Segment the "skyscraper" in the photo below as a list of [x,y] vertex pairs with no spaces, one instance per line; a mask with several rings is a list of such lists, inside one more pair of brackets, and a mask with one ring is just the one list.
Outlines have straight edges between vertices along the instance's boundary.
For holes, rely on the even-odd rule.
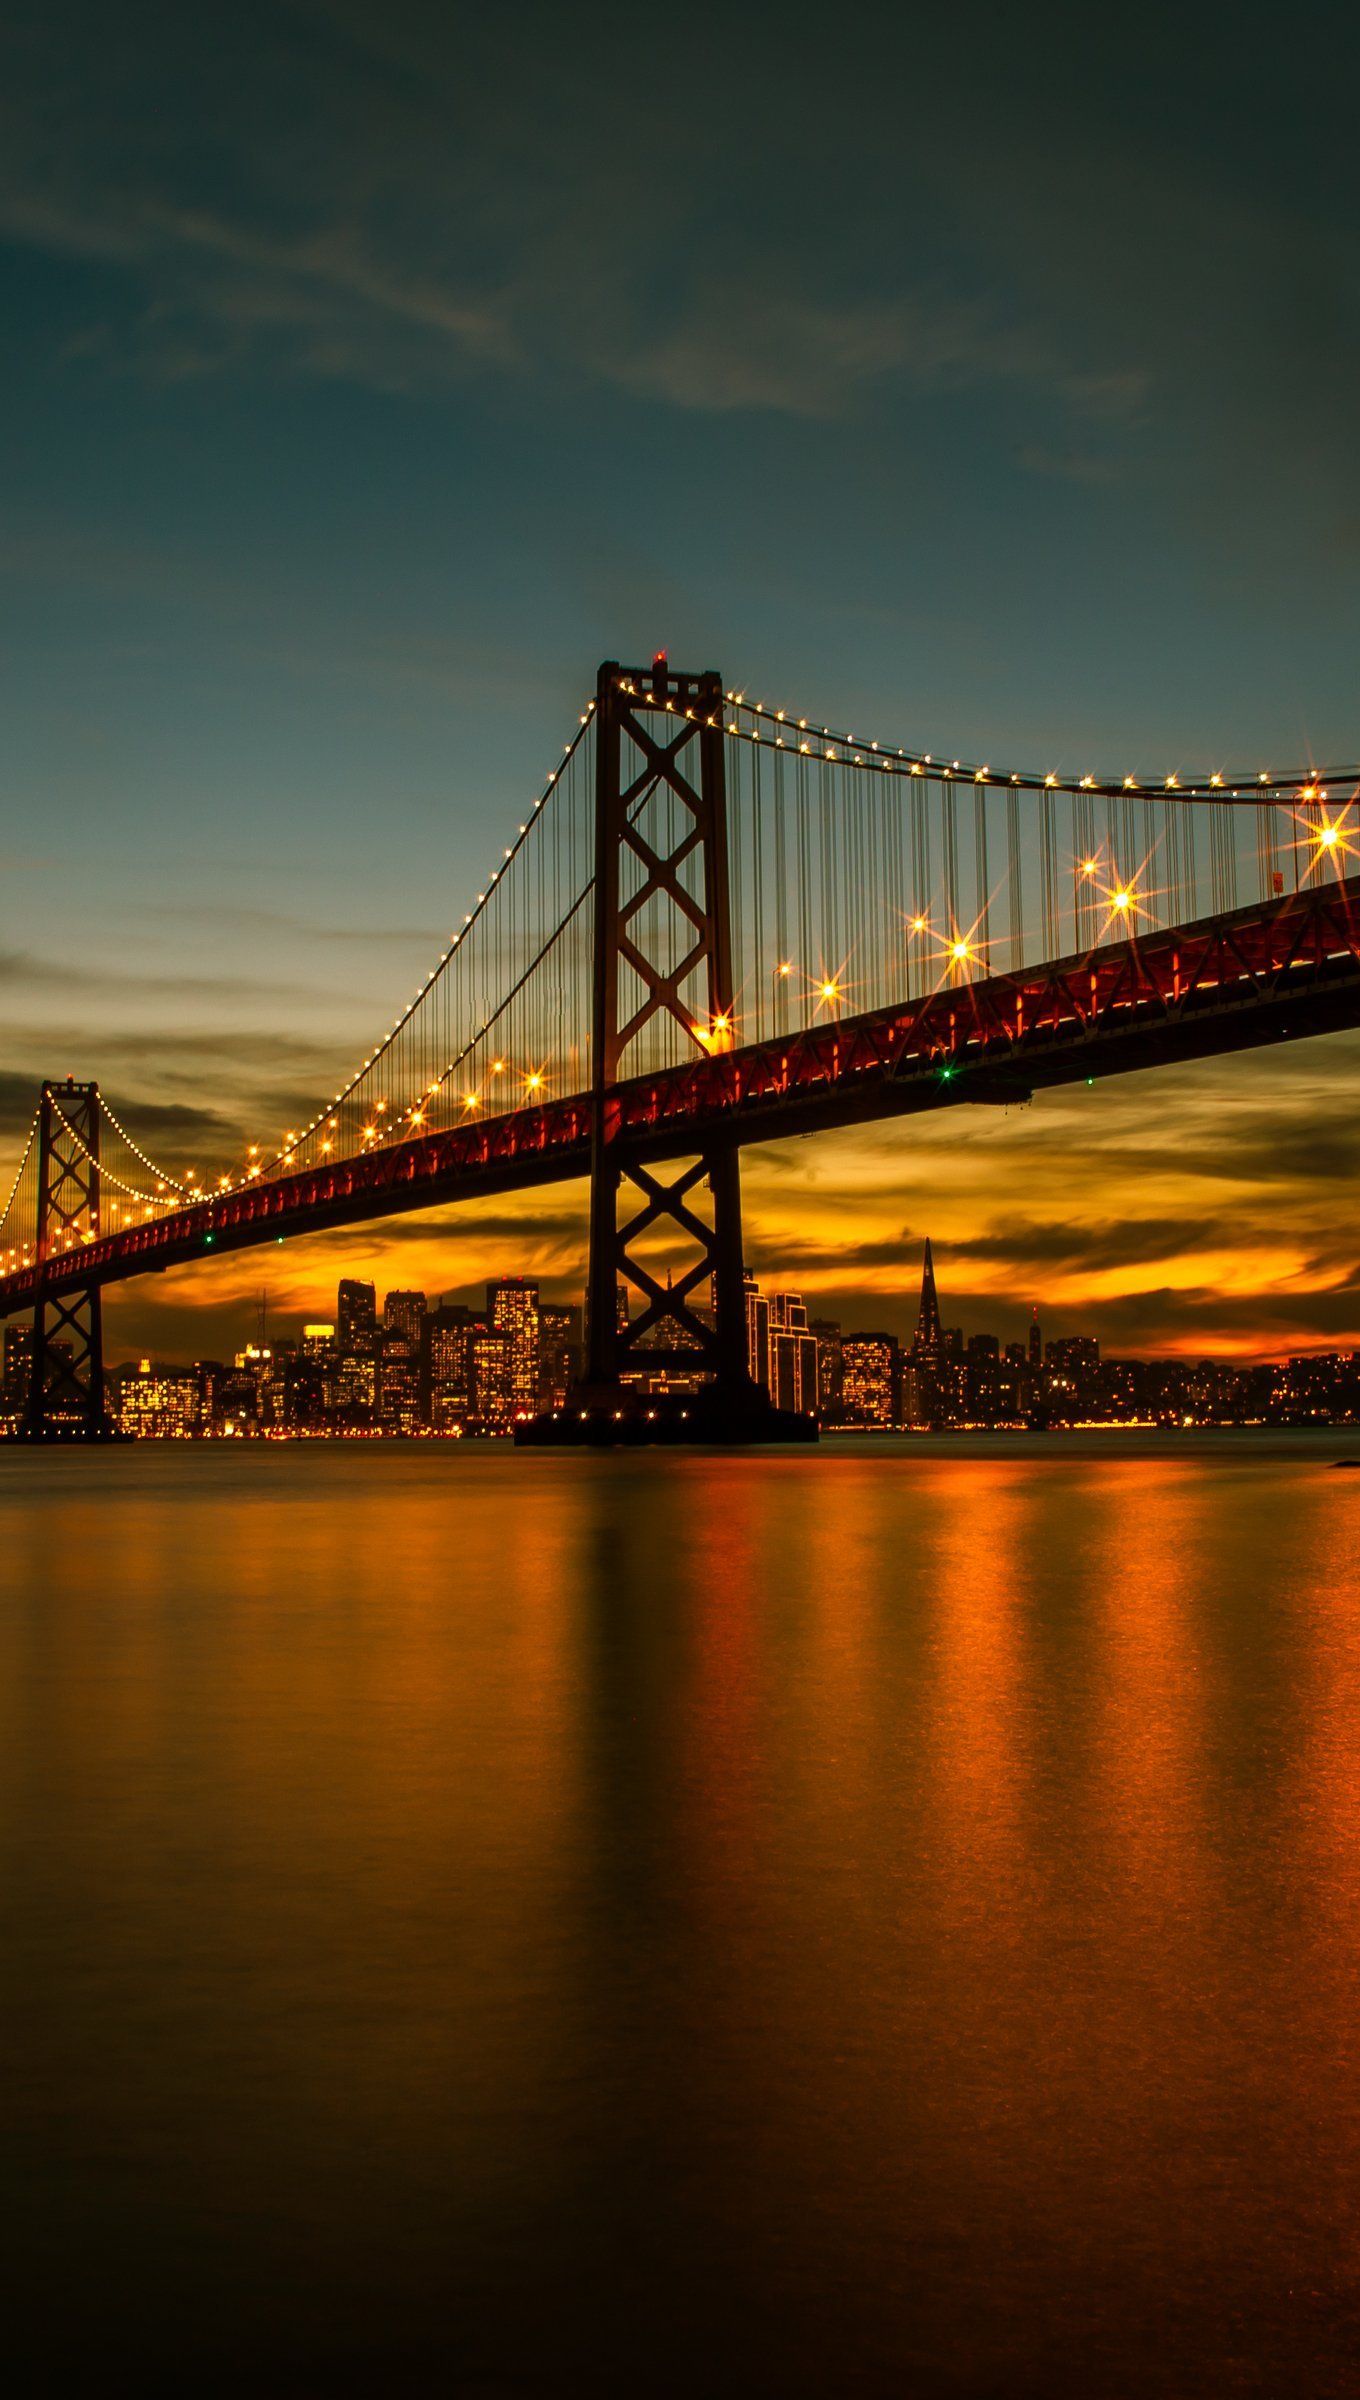
[[464,1426],[473,1410],[473,1342],[476,1332],[484,1329],[484,1321],[465,1305],[445,1299],[433,1313],[430,1326],[430,1370],[432,1423],[436,1431],[445,1432]]
[[815,1413],[818,1406],[817,1364],[817,1340],[809,1326],[806,1308],[799,1294],[778,1292],[770,1296],[768,1327],[769,1389],[776,1407],[798,1412]]
[[564,1408],[570,1387],[580,1371],[581,1313],[580,1308],[539,1304],[539,1360],[538,1403],[543,1410]]
[[405,1341],[414,1356],[419,1354],[425,1311],[425,1294],[419,1291],[399,1290],[387,1294],[384,1305],[384,1330],[387,1335],[395,1334]]
[[942,1361],[945,1347],[934,1274],[931,1243],[928,1237],[925,1242],[922,1279],[917,1324],[913,1344],[913,1356],[918,1363],[937,1364]]
[[337,1347],[342,1358],[373,1358],[376,1348],[376,1292],[373,1284],[344,1278],[339,1282],[337,1305]]
[[338,1360],[337,1405],[351,1422],[360,1423],[373,1408],[377,1394],[377,1358],[378,1340],[375,1287],[371,1283],[342,1278],[338,1287],[336,1320]]
[[753,1381],[767,1391],[770,1385],[769,1306],[754,1277],[748,1274],[744,1280],[748,1369]]
[[400,1289],[389,1293],[385,1298],[383,1330],[379,1356],[379,1417],[384,1429],[408,1434],[416,1430],[422,1419],[422,1358],[425,1322],[425,1293]]
[[936,1429],[945,1419],[948,1382],[947,1343],[941,1321],[930,1240],[926,1238],[918,1314],[911,1352],[911,1370],[908,1380],[909,1413],[913,1422]]
[[487,1321],[489,1330],[502,1338],[503,1401],[506,1418],[531,1417],[537,1404],[539,1353],[539,1292],[537,1282],[518,1277],[507,1277],[487,1285]]

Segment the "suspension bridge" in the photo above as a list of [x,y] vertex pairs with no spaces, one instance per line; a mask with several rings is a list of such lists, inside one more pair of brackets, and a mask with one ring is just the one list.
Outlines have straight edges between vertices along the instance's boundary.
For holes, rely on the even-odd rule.
[[[636,1428],[630,1378],[670,1365],[705,1378],[687,1425],[704,1438],[753,1439],[788,1433],[747,1373],[739,1163],[743,1145],[944,1107],[1017,1103],[1046,1088],[1360,1024],[1357,768],[1109,775],[994,767],[858,736],[671,665],[661,653],[644,669],[605,664],[567,744],[449,943],[403,1011],[305,1123],[272,1131],[207,1173],[153,1157],[93,1079],[44,1082],[0,1226],[0,1317],[33,1313],[27,1439],[103,1437],[102,1290],[125,1279],[344,1224],[588,1175],[591,1188],[585,1379],[560,1419],[534,1429],[541,1438],[603,1439]],[[615,1304],[620,1282],[637,1303],[625,1323]]]

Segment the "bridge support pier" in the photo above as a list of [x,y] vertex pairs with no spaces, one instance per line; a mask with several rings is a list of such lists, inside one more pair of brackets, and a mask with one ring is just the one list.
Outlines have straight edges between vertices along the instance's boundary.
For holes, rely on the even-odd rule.
[[78,1246],[99,1231],[100,1187],[99,1152],[100,1108],[98,1084],[68,1081],[42,1085],[39,1127],[39,1204],[36,1293],[28,1395],[19,1439],[32,1442],[100,1441],[114,1438],[104,1394],[101,1299],[98,1285],[64,1285],[60,1293],[48,1293],[45,1270],[48,1259]]
[[[622,1126],[615,1093],[625,1053],[650,1036],[708,1058],[735,1047],[737,1022],[732,967],[722,681],[715,672],[692,676],[671,672],[663,653],[643,672],[608,662],[599,670],[596,701],[596,807],[591,1209],[585,1376],[561,1414],[537,1419],[516,1435],[525,1442],[767,1441],[816,1439],[816,1419],[776,1410],[748,1366],[738,1150],[732,1142],[713,1143],[688,1161],[656,1163],[654,1136]],[[689,1253],[680,1275],[661,1282],[656,1250],[679,1241]],[[683,1390],[640,1390],[640,1376],[654,1386],[675,1377]]]

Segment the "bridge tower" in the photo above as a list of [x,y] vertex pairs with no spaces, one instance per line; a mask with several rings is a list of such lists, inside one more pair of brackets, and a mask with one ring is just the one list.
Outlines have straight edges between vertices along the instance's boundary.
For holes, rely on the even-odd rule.
[[[687,1156],[665,1155],[655,1133],[623,1128],[615,1087],[642,1064],[633,1048],[658,1018],[673,1020],[692,1054],[709,1057],[734,1046],[736,1024],[729,895],[723,686],[718,673],[679,674],[660,653],[644,671],[603,663],[597,679],[591,1198],[585,1376],[559,1429],[542,1420],[530,1439],[636,1438],[646,1415],[622,1379],[630,1372],[703,1373],[708,1379],[684,1409],[652,1410],[671,1438],[732,1441],[814,1438],[815,1421],[775,1410],[748,1366],[738,1148],[715,1137]],[[673,1280],[647,1265],[646,1246],[659,1233],[683,1241],[690,1261]]]
[[47,1260],[97,1235],[100,1224],[100,1103],[97,1083],[43,1082],[39,1119],[37,1280],[29,1389],[21,1438],[32,1441],[109,1439],[112,1433],[104,1397],[100,1290],[92,1283],[47,1293]]

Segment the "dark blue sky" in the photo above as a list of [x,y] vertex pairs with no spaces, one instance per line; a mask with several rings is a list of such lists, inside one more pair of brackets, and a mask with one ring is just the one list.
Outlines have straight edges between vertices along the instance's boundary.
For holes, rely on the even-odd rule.
[[670,653],[839,722],[998,762],[1150,771],[1360,754],[1355,665],[1360,618],[1360,273],[1350,111],[1355,45],[1340,11],[1308,21],[1225,10],[488,10],[351,0],[187,7],[52,0],[11,14],[0,38],[0,271],[5,339],[0,483],[5,899],[0,985],[8,1114],[41,1072],[91,1069],[127,1100],[189,1106],[235,1125],[299,1105],[390,1018],[558,751],[600,656]]

